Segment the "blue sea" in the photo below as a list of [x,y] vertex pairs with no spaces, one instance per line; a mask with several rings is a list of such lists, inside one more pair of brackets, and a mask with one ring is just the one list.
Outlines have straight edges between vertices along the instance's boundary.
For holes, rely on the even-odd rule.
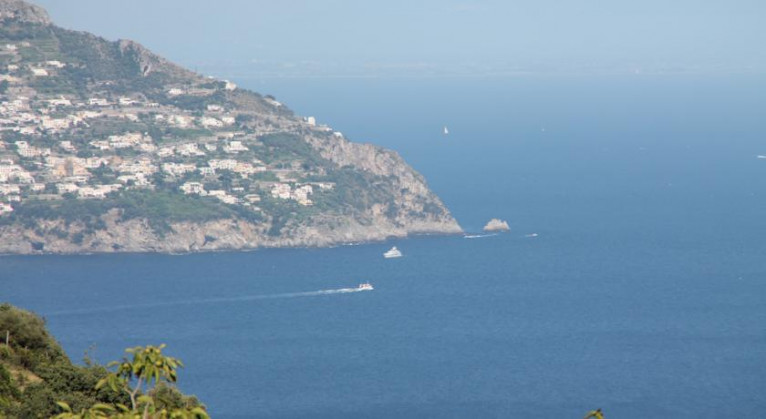
[[[755,157],[766,153],[766,78],[753,76],[634,75],[630,76],[525,76],[490,79],[241,79],[239,84],[276,97],[302,115],[314,115],[355,141],[370,142],[395,149],[426,178],[467,232],[477,233],[491,217],[508,219],[512,232],[486,237],[432,236],[323,249],[270,250],[176,256],[147,254],[0,258],[0,299],[39,312],[73,359],[79,360],[86,349],[102,363],[119,358],[128,346],[167,343],[166,352],[185,361],[179,387],[200,397],[215,418],[581,418],[589,409],[602,408],[607,418],[766,418],[766,160]],[[370,280],[375,291],[334,292]],[[394,244],[404,252],[403,258],[386,260],[381,254]]]

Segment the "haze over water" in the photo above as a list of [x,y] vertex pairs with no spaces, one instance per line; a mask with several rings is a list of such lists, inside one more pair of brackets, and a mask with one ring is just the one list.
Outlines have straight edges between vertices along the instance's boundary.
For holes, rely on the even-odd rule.
[[[477,232],[492,216],[509,220],[513,232],[487,238],[431,237],[328,249],[306,249],[188,255],[127,255],[0,257],[0,299],[40,313],[74,360],[93,343],[98,361],[118,359],[126,346],[163,343],[187,365],[180,378],[181,388],[205,401],[214,417],[350,417],[577,417],[598,406],[610,417],[761,417],[766,411],[766,257],[766,161],[755,157],[766,152],[764,77],[627,76],[623,77],[531,77],[484,79],[239,80],[240,84],[275,96],[303,115],[314,115],[356,141],[369,141],[398,150],[428,181],[468,232]],[[367,280],[376,287],[372,292],[316,293],[354,287]],[[406,254],[402,259],[384,260],[381,253],[395,244]]]

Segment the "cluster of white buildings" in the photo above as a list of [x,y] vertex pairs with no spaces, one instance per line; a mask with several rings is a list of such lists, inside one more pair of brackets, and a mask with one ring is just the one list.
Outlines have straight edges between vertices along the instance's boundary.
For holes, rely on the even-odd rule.
[[197,166],[193,164],[185,163],[178,163],[170,162],[168,163],[163,163],[161,167],[163,172],[175,177],[180,177],[187,173],[193,172],[197,170]]
[[0,183],[6,183],[12,180],[31,177],[31,174],[18,165],[14,164],[14,162],[10,160],[4,160],[0,162]]
[[[153,176],[160,171],[166,178],[197,179],[230,171],[245,179],[262,172],[272,170],[279,176],[278,169],[270,168],[251,156],[247,140],[261,134],[284,131],[284,125],[277,125],[269,121],[239,130],[235,116],[221,105],[210,104],[202,114],[149,102],[140,95],[117,97],[101,94],[85,98],[35,94],[26,87],[19,89],[14,87],[24,83],[24,79],[52,76],[68,65],[55,59],[30,65],[8,64],[6,74],[0,75],[0,80],[9,81],[12,90],[8,100],[0,102],[0,157],[13,155],[11,159],[0,160],[0,216],[14,211],[11,202],[19,202],[32,194],[41,194],[40,199],[57,199],[56,195],[70,194],[82,199],[103,199],[112,193],[132,187],[153,187]],[[182,193],[213,197],[227,204],[251,205],[261,200],[260,192],[246,189],[251,182],[245,182],[230,190],[216,189],[206,190],[204,182],[189,181],[180,186]],[[302,205],[313,205],[311,197],[316,188],[331,189],[333,184],[290,184],[298,179],[281,179],[270,191],[275,198],[293,200]],[[154,138],[132,123],[142,121],[154,121],[159,127],[195,130],[202,128],[216,132],[213,136],[179,142],[173,133],[165,134],[171,138]],[[222,88],[231,91],[238,88],[235,84],[225,81],[216,88],[191,87],[183,86],[170,88],[164,92],[171,98],[183,95],[207,96]],[[127,132],[114,131],[96,138],[81,138],[76,135],[80,130],[115,122],[125,123]],[[13,53],[17,48],[15,44],[7,44],[4,49]],[[260,183],[268,195],[271,182]],[[316,127],[316,118],[310,117],[305,122]],[[274,106],[283,106],[275,100],[267,99]],[[2,139],[6,132],[12,139]]]
[[157,148],[150,136],[140,133],[128,133],[121,135],[110,135],[107,140],[96,140],[89,142],[91,146],[100,150],[105,151],[129,148],[134,148],[142,152],[151,153],[157,150]]
[[294,189],[290,184],[284,183],[279,183],[272,186],[271,194],[274,198],[297,201],[300,205],[309,206],[314,204],[309,198],[309,195],[313,194],[313,189],[312,185],[297,185]]
[[27,141],[20,141],[15,142],[17,152],[20,156],[30,158],[50,155],[51,150],[47,148],[39,148],[31,146]]
[[105,116],[105,113],[88,110],[73,111],[65,116],[51,116],[56,113],[60,113],[61,108],[72,108],[86,106],[82,103],[74,104],[68,99],[62,97],[34,102],[25,96],[18,96],[11,100],[0,104],[0,131],[13,131],[24,135],[39,136],[44,133],[51,134],[57,134],[78,126],[88,126],[87,120]]
[[118,164],[114,170],[122,174],[141,174],[145,176],[150,176],[158,171],[157,165],[148,157],[138,157],[140,158],[128,159],[123,161]]
[[238,197],[228,194],[226,190],[213,190],[207,191],[202,183],[198,182],[187,182],[180,186],[181,191],[188,195],[194,195],[214,197],[227,204],[237,204],[241,202]]
[[123,184],[111,184],[107,185],[102,185],[84,186],[80,187],[76,190],[78,197],[89,199],[104,199],[110,193],[115,192],[123,188]]
[[228,144],[224,145],[223,148],[224,152],[232,154],[235,154],[241,152],[245,152],[249,150],[248,147],[244,146],[241,141],[229,141]]
[[[13,209],[10,202],[20,202],[22,185],[26,187],[36,186],[32,175],[21,167],[8,160],[0,161],[0,215],[10,213]],[[45,185],[38,185],[44,187]]]

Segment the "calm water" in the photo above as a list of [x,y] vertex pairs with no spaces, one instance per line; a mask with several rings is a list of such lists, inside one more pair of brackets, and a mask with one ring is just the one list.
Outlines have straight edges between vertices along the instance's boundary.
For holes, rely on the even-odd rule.
[[[766,162],[755,157],[766,152],[766,79],[647,78],[466,80],[240,81],[292,105],[300,114],[315,115],[357,141],[370,141],[396,149],[425,176],[467,230],[476,231],[492,216],[509,219],[513,232],[485,238],[429,237],[360,246],[178,256],[146,255],[0,257],[0,298],[41,313],[74,360],[93,344],[99,361],[117,359],[128,345],[167,343],[169,353],[186,361],[180,387],[205,401],[215,417],[337,418],[444,417],[582,417],[587,410],[601,406],[609,417],[764,417],[766,409]],[[373,283],[376,291],[308,296],[297,293],[353,287],[365,279]],[[385,261],[380,254],[395,243],[406,257]],[[444,124],[450,127],[450,136],[440,135]]]

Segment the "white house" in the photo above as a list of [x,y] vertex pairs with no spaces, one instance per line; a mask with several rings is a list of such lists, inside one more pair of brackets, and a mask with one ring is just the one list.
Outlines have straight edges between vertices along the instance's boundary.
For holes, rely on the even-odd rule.
[[104,98],[90,98],[88,101],[89,105],[94,106],[108,106],[109,102]]
[[55,185],[59,193],[60,194],[69,193],[73,193],[79,190],[79,188],[76,184],[72,183],[60,183]]
[[224,151],[228,153],[236,153],[249,150],[247,147],[243,145],[241,141],[230,141],[227,145],[223,147]]
[[220,120],[215,118],[209,117],[204,117],[200,118],[199,123],[203,126],[207,128],[219,128],[224,126],[224,123]]
[[18,185],[12,184],[0,184],[0,195],[5,195],[20,194],[20,188]]
[[8,214],[9,213],[13,211],[13,207],[9,204],[4,203],[0,202],[0,215]]
[[52,99],[48,100],[49,105],[54,106],[72,106],[72,105],[71,101],[67,99],[62,96],[59,97],[61,98],[56,99]]
[[31,68],[32,74],[37,77],[42,77],[49,76],[49,74],[47,70],[40,68]]
[[271,191],[271,195],[276,198],[285,199],[291,199],[291,188],[289,184],[280,183],[273,186]]
[[194,194],[203,195],[203,196],[207,194],[202,183],[196,182],[187,182],[180,186],[180,189],[186,194]]

